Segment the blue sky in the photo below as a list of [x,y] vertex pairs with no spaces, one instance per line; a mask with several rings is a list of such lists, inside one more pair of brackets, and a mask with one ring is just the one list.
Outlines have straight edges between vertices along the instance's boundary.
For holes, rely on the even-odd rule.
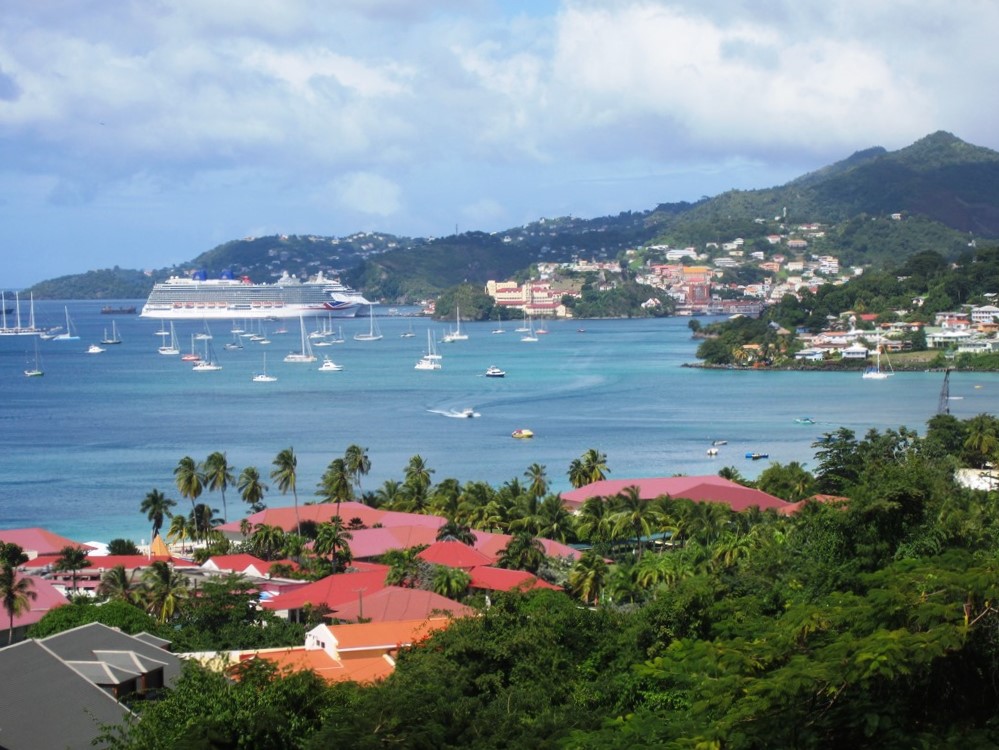
[[182,262],[230,238],[279,233],[343,235],[368,229],[424,237],[468,230],[496,231],[547,216],[597,216],[741,189],[772,186],[876,144],[894,150],[940,128],[978,145],[999,149],[999,101],[991,94],[999,69],[992,47],[999,30],[999,4],[976,0],[828,0],[820,4],[794,0],[496,1],[482,0],[173,0],[118,2],[46,0],[0,4],[0,216],[3,244],[0,286],[11,290],[59,275],[106,267],[154,268]]

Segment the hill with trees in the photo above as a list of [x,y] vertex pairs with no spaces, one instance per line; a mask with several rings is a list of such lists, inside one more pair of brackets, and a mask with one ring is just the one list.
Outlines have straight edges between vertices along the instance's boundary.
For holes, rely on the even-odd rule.
[[[547,218],[495,233],[473,231],[439,238],[408,238],[379,233],[361,233],[341,238],[316,235],[247,238],[224,243],[177,267],[139,272],[118,269],[66,277],[40,283],[31,289],[37,298],[113,298],[146,296],[154,281],[200,268],[215,276],[227,269],[259,282],[276,279],[283,270],[303,278],[320,270],[339,276],[373,298],[404,302],[435,295],[459,283],[483,284],[491,278],[509,278],[540,261],[564,262],[574,259],[618,259],[625,250],[648,245],[699,246],[740,236],[761,249],[770,249],[763,236],[772,224],[822,223],[828,230],[812,252],[831,252],[850,264],[881,266],[927,250],[938,251],[950,260],[959,256],[972,241],[999,238],[999,153],[966,143],[948,133],[937,132],[895,152],[875,147],[775,188],[729,192],[692,203],[662,204],[653,209],[591,219],[568,217]],[[902,214],[907,221],[887,221],[892,214]]]

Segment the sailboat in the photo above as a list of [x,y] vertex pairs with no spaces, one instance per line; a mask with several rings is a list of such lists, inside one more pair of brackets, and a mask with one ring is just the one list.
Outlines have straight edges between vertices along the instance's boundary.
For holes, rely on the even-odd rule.
[[335,344],[342,344],[346,342],[343,335],[342,326],[338,326],[338,331],[336,336],[330,340],[330,343]]
[[237,333],[233,333],[233,337],[231,342],[228,342],[223,345],[223,348],[228,351],[237,350],[241,350],[244,348],[241,339]]
[[887,378],[894,374],[886,352],[885,357],[887,367],[886,371],[881,368],[881,345],[877,346],[875,364],[867,368],[863,373],[862,378],[865,379],[882,380]]
[[273,382],[277,381],[277,376],[268,375],[266,371],[266,352],[263,353],[263,370],[259,373],[255,373],[252,378],[252,382]]
[[460,307],[456,306],[456,328],[445,335],[441,340],[445,343],[450,343],[456,341],[461,341],[468,340],[468,335],[461,332],[460,323]]
[[353,336],[354,340],[361,341],[374,341],[382,339],[382,335],[375,325],[373,314],[373,306],[369,306],[369,333],[358,333]]
[[203,339],[205,342],[205,353],[202,359],[193,364],[192,371],[197,372],[218,371],[222,370],[222,366],[217,362],[212,344],[210,339]]
[[66,319],[66,328],[64,332],[56,335],[52,340],[59,341],[76,341],[80,339],[73,326],[68,311],[68,307],[64,307]]
[[408,329],[400,334],[400,338],[411,338],[416,336],[412,329],[412,322],[410,322]]
[[191,336],[191,351],[181,356],[181,361],[196,362],[201,360],[201,355],[196,352],[196,337],[193,333]]
[[528,320],[528,325],[523,336],[521,337],[521,341],[526,342],[537,342],[538,340],[533,328],[533,322],[529,315]]
[[209,340],[213,338],[213,336],[210,330],[207,319],[204,322],[204,331],[195,335],[196,340]]
[[169,333],[170,339],[169,344],[162,345],[158,348],[158,352],[163,355],[179,355],[180,351],[178,347],[176,335],[173,322],[171,320]]
[[284,361],[291,363],[308,363],[315,362],[317,358],[313,353],[309,339],[305,333],[304,318],[300,316],[301,340],[301,349],[297,352],[292,352],[285,356]]
[[442,369],[441,357],[436,353],[431,333],[428,328],[427,335],[428,345],[426,354],[415,364],[414,369],[421,370],[425,370],[429,371]]
[[36,337],[35,342],[35,347],[34,365],[24,370],[24,375],[27,377],[39,377],[44,375],[44,372],[40,366],[38,348],[38,340]]
[[100,343],[103,345],[114,345],[122,343],[119,332],[116,326],[116,322],[112,321],[111,337],[108,336],[107,330],[105,327],[104,336]]

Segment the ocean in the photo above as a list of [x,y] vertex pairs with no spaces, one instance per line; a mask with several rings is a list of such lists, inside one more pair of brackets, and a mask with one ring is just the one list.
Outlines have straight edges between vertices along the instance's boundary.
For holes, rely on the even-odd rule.
[[[299,502],[309,501],[326,466],[352,443],[366,447],[373,466],[362,487],[373,490],[389,479],[401,480],[410,457],[419,453],[433,471],[432,479],[483,480],[496,485],[523,476],[532,463],[544,464],[554,491],[570,489],[567,473],[570,462],[592,447],[606,454],[611,478],[713,473],[729,465],[752,479],[771,462],[799,461],[814,470],[814,439],[842,426],[859,433],[903,426],[921,431],[938,409],[943,373],[899,373],[884,381],[862,380],[859,373],[750,372],[689,368],[697,346],[684,318],[550,322],[536,343],[522,342],[513,322],[504,322],[504,334],[493,334],[496,323],[461,323],[469,340],[437,345],[444,362],[441,371],[416,371],[413,364],[426,352],[428,327],[438,342],[450,326],[423,318],[384,314],[375,318],[385,338],[375,342],[354,342],[352,335],[369,329],[367,317],[341,321],[346,343],[314,350],[344,366],[343,372],[317,372],[318,364],[285,364],[283,355],[300,347],[299,322],[286,321],[287,333],[268,332],[270,346],[244,342],[243,350],[225,351],[222,344],[233,339],[229,320],[210,324],[222,371],[195,373],[187,362],[158,354],[160,322],[131,315],[101,315],[102,305],[143,304],[139,301],[71,301],[67,306],[80,341],[38,341],[43,378],[26,378],[22,371],[34,361],[35,337],[0,337],[0,528],[41,526],[80,541],[125,537],[148,542],[149,526],[138,505],[153,488],[177,500],[179,511],[190,507],[173,486],[173,469],[185,454],[201,461],[211,452],[224,451],[236,471],[253,464],[266,479],[276,453],[291,446],[297,455]],[[999,374],[951,374],[949,409],[960,418],[996,411]],[[65,325],[64,301],[35,302],[38,325]],[[124,342],[100,354],[84,353],[114,322]],[[204,323],[176,322],[180,351],[187,352]],[[235,487],[226,491],[230,520],[246,514]],[[267,351],[266,371],[279,379],[272,383],[251,382]],[[271,486],[265,502],[275,508],[293,501]],[[534,431],[533,440],[515,440],[510,434],[520,427]],[[222,509],[219,493],[207,493],[198,500]],[[490,364],[506,370],[506,378],[483,377]],[[713,440],[727,440],[715,457],[706,454]],[[746,452],[768,453],[768,460],[749,461]],[[472,408],[476,418],[456,418],[453,413]]]

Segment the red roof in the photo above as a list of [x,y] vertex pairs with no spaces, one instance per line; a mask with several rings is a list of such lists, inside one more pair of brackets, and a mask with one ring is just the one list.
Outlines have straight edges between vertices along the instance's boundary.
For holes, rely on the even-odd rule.
[[421,526],[416,525],[381,528],[373,528],[351,531],[352,537],[348,543],[353,557],[359,559],[369,558],[381,555],[391,550],[403,549],[416,546],[433,544],[436,540],[437,527]]
[[18,544],[30,558],[42,555],[57,555],[66,545],[90,550],[92,547],[55,534],[43,528],[37,527],[25,528],[0,530],[0,542]]
[[525,571],[505,569],[487,566],[477,566],[470,571],[471,578],[470,587],[472,588],[498,591],[529,590],[540,588],[559,590],[559,587],[542,580]]
[[[183,559],[164,556],[149,556],[141,555],[124,555],[88,556],[86,565],[81,570],[91,574],[97,570],[109,570],[120,565],[127,570],[133,570],[148,567],[154,562],[161,561],[170,563],[176,567],[196,567],[194,563]],[[47,566],[54,568],[60,555],[47,555],[36,558],[28,563],[28,567],[34,569],[41,569]]]
[[435,542],[419,553],[417,557],[427,562],[455,568],[464,568],[469,569],[478,565],[488,565],[495,560],[461,542],[451,540]]
[[727,504],[735,511],[743,511],[755,506],[762,510],[783,508],[789,505],[786,501],[759,490],[749,488],[714,475],[701,476],[682,476],[678,477],[602,480],[562,494],[563,501],[572,508],[578,508],[590,497],[613,497],[631,486],[638,486],[641,499],[650,500],[663,496],[686,499],[698,502],[718,502]]
[[369,594],[363,591],[355,594],[353,598],[334,608],[333,616],[338,619],[350,621],[362,619],[373,622],[394,622],[408,620],[425,620],[440,612],[446,612],[456,616],[473,615],[475,610],[431,591],[392,586],[387,586]]
[[246,655],[240,659],[259,658],[272,663],[280,672],[293,672],[310,670],[329,682],[353,681],[359,683],[371,683],[388,676],[394,669],[394,662],[384,654],[369,655],[348,655],[336,660],[322,650],[309,650],[297,648]]
[[[14,628],[36,624],[49,610],[69,603],[66,596],[53,586],[51,582],[41,577],[35,576],[23,576],[31,580],[32,584],[31,589],[37,596],[33,599],[29,599],[29,608],[20,614],[14,616],[13,621]],[[6,631],[10,624],[9,615],[4,611],[0,621],[0,631]],[[6,638],[2,642],[6,646]]]
[[301,609],[307,605],[317,606],[323,604],[333,609],[358,598],[359,593],[369,595],[385,587],[385,579],[390,567],[380,565],[377,569],[365,572],[334,574],[286,593],[282,593],[260,603],[264,608],[272,610],[286,610]]
[[[435,529],[446,523],[446,519],[438,516],[397,512],[377,509],[358,502],[344,502],[339,505],[339,515],[345,524],[349,524],[354,518],[359,518],[364,525],[369,528],[377,524],[385,527],[408,526],[423,526]],[[294,506],[293,507],[269,508],[249,516],[246,520],[253,526],[260,524],[278,526],[287,532],[296,529],[296,514]],[[322,503],[310,505],[298,506],[298,517],[299,521],[329,522],[337,515],[338,507],[336,503]],[[222,532],[241,533],[241,521],[233,521],[218,527]]]
[[[513,537],[511,535],[486,532],[475,530],[476,540],[475,549],[487,556],[492,563],[498,560],[500,554]],[[581,557],[581,553],[567,545],[549,539],[539,538],[546,556],[553,557],[566,557],[575,560]]]

